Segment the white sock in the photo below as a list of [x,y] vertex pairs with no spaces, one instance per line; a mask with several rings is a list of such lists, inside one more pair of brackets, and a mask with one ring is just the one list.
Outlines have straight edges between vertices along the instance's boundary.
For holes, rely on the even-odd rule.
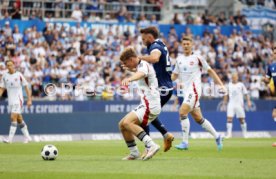
[[29,139],[30,137],[29,132],[27,126],[24,121],[23,122],[19,124],[19,125],[24,136]]
[[201,125],[202,127],[210,133],[216,138],[220,137],[219,136],[219,135],[212,125],[207,119],[203,119],[204,121]]
[[153,145],[155,145],[155,144],[149,135],[145,135],[142,140],[144,142],[145,146],[149,148]]
[[180,116],[180,119],[182,131],[183,142],[187,143],[188,144],[189,137],[190,127],[190,122],[188,117],[183,117],[181,118]]
[[139,154],[139,151],[137,146],[131,146],[133,147],[128,147],[131,153],[138,154]]
[[241,124],[241,126],[243,137],[246,137],[247,131],[247,125],[248,124],[245,123]]
[[130,151],[130,153],[139,155],[139,151],[136,144],[135,140],[131,140],[133,141],[126,141],[126,143]]
[[17,122],[11,122],[11,124],[9,132],[9,137],[8,138],[9,142],[12,142],[14,136],[16,132],[17,126]]
[[232,126],[233,126],[232,122],[227,122],[226,126],[227,128],[227,136],[232,136]]

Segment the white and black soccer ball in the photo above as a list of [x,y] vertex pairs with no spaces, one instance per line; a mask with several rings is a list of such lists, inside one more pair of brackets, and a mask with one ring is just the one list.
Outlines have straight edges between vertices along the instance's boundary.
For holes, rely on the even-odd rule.
[[58,154],[58,149],[53,145],[49,144],[47,145],[46,145],[42,148],[41,153],[42,158],[45,160],[55,160],[57,158]]

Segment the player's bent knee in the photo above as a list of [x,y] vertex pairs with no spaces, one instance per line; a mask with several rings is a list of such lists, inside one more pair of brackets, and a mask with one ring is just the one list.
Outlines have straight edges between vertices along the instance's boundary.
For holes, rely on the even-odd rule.
[[125,129],[123,125],[123,120],[124,122],[123,118],[118,124],[120,130],[124,130]]

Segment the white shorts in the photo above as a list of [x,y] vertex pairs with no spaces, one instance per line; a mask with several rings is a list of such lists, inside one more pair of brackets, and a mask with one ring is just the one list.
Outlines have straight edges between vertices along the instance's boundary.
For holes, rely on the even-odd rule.
[[231,117],[232,118],[236,115],[237,118],[245,118],[245,111],[243,106],[239,105],[228,104],[227,109],[227,117]]
[[188,90],[190,91],[185,91],[184,99],[182,104],[184,103],[189,105],[191,109],[192,110],[199,107],[200,105],[199,98],[200,100],[200,93],[199,95],[197,91],[199,90]]
[[161,111],[161,105],[155,105],[151,107],[147,106],[143,104],[138,105],[133,111],[137,116],[139,121],[140,121],[142,127],[144,127],[148,125],[150,123],[155,119],[157,118]]
[[23,106],[19,104],[12,104],[14,105],[9,105],[10,114],[11,113],[21,114],[23,110]]

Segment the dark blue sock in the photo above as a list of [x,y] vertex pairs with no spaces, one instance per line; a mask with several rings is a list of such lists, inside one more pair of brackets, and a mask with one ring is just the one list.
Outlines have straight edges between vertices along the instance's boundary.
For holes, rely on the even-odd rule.
[[165,124],[162,124],[160,120],[157,118],[156,119],[151,122],[151,123],[163,136],[168,132],[164,125]]

